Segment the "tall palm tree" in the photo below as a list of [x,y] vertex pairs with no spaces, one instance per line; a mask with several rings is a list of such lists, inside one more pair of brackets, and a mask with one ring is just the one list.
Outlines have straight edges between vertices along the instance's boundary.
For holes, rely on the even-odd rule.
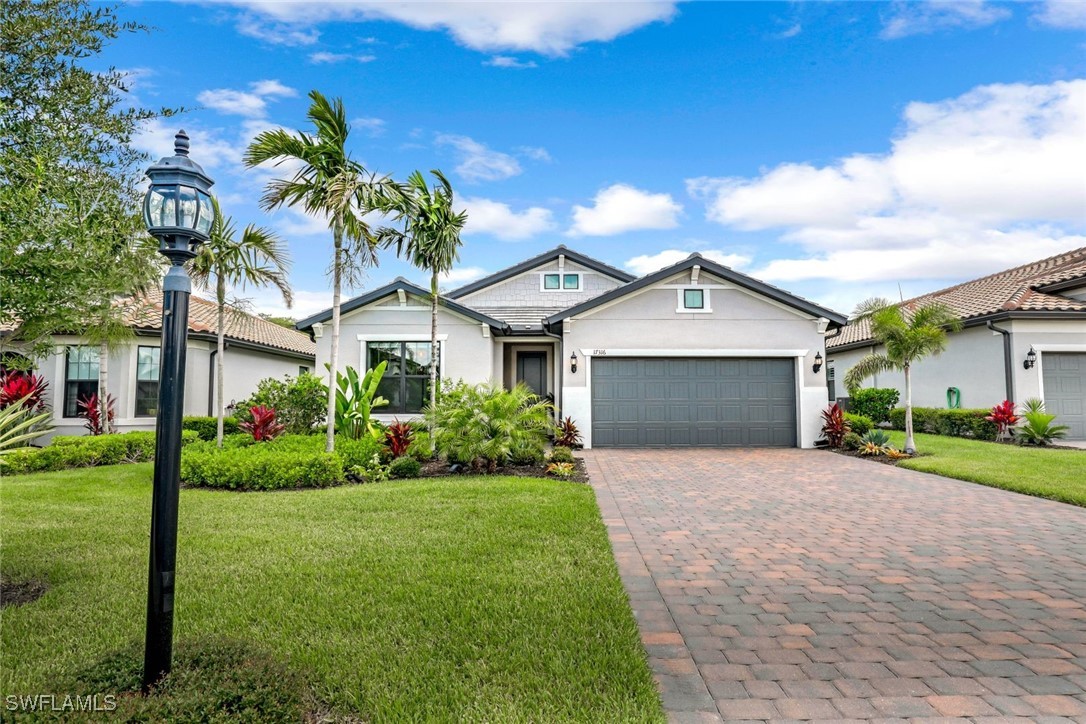
[[406,259],[415,267],[430,272],[431,329],[430,384],[429,394],[431,407],[436,405],[438,356],[437,313],[439,302],[439,276],[450,271],[459,258],[460,234],[467,219],[467,211],[454,211],[454,195],[450,182],[438,169],[430,171],[438,182],[432,190],[419,170],[412,173],[399,196],[383,206],[383,211],[392,213],[394,219],[403,222],[403,229],[382,226],[375,234],[374,239],[382,248],[395,247],[397,255]]
[[249,144],[244,161],[250,168],[269,162],[276,166],[286,163],[294,171],[290,178],[273,179],[267,185],[260,204],[266,210],[299,205],[308,214],[326,218],[333,237],[334,251],[330,270],[333,284],[332,329],[329,376],[327,451],[334,451],[335,434],[336,377],[339,347],[342,282],[358,280],[362,268],[376,264],[375,246],[363,217],[396,192],[396,186],[386,178],[378,178],[352,159],[345,147],[350,129],[341,99],[330,100],[316,90],[310,92],[311,105],[306,116],[314,126],[314,133],[298,132],[292,133],[279,129],[262,132]]
[[214,288],[217,313],[216,393],[217,445],[222,448],[224,432],[224,387],[225,319],[227,312],[227,291],[229,287],[274,286],[279,290],[288,307],[292,304],[292,293],[287,276],[290,266],[289,256],[281,240],[269,230],[249,224],[237,238],[235,224],[232,218],[222,214],[217,199],[213,199],[215,219],[209,233],[210,239],[202,245],[197,256],[191,263],[193,276],[196,283],[206,288]]
[[885,371],[901,370],[904,374],[906,452],[916,452],[913,427],[911,394],[911,366],[926,357],[939,355],[946,348],[949,331],[961,330],[961,321],[949,307],[942,303],[932,302],[908,308],[901,304],[895,305],[884,299],[872,298],[860,304],[854,314],[854,321],[870,319],[872,336],[886,349],[884,354],[871,353],[860,360],[845,375],[845,387],[850,390],[857,389],[866,378]]

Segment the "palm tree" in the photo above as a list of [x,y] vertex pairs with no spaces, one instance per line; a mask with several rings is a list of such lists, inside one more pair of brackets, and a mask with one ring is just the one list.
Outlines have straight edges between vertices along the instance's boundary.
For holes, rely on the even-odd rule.
[[374,236],[376,243],[385,248],[395,247],[397,256],[404,257],[416,268],[430,271],[431,305],[430,406],[436,406],[438,356],[437,311],[439,303],[439,276],[450,271],[459,258],[460,234],[467,219],[467,211],[456,212],[453,207],[454,196],[450,181],[438,170],[431,170],[438,183],[432,191],[420,171],[411,174],[401,194],[382,207],[383,211],[392,213],[394,219],[402,221],[405,228],[381,227]]
[[961,321],[949,307],[942,303],[932,302],[913,307],[895,305],[884,299],[874,298],[861,303],[855,311],[853,322],[869,318],[872,336],[886,349],[884,354],[871,353],[860,360],[845,375],[845,387],[850,390],[857,389],[864,379],[884,371],[900,370],[904,372],[906,452],[916,452],[913,428],[911,396],[911,366],[926,357],[939,355],[946,348],[948,332],[961,330]]
[[[358,279],[362,268],[376,264],[375,250],[364,216],[396,193],[396,186],[386,178],[378,178],[352,159],[345,148],[350,129],[341,99],[330,101],[315,89],[308,94],[312,102],[307,115],[314,127],[314,133],[296,132],[292,133],[279,129],[262,132],[249,144],[244,161],[251,168],[270,161],[276,166],[286,163],[297,168],[290,178],[273,179],[267,185],[260,204],[266,210],[299,205],[308,214],[327,218],[334,245],[333,261],[330,268],[333,284],[332,329],[328,391],[328,421],[335,420],[336,382],[340,329],[341,288],[344,278],[350,283]],[[328,424],[326,451],[333,452],[335,439],[334,424]]]
[[222,214],[217,199],[213,199],[215,219],[210,230],[209,240],[202,245],[197,256],[192,262],[192,271],[195,282],[206,288],[214,287],[217,308],[216,401],[217,431],[217,446],[222,448],[224,431],[224,373],[226,297],[228,287],[273,286],[279,290],[288,307],[292,304],[292,293],[287,276],[290,266],[289,256],[280,239],[269,230],[249,224],[242,232],[240,238],[236,238],[236,229],[233,219]]

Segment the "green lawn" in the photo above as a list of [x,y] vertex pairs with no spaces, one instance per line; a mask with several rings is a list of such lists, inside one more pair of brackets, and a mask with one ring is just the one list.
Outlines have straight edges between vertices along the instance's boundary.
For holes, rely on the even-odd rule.
[[[177,641],[224,637],[254,642],[304,676],[317,702],[336,713],[376,721],[433,719],[486,721],[563,720],[596,721],[663,720],[661,708],[591,489],[583,485],[525,478],[465,478],[269,493],[182,490],[175,631]],[[51,691],[108,653],[143,641],[151,467],[143,464],[4,478],[0,503],[4,578],[46,578],[51,589],[33,604],[4,609],[0,653],[0,695]]]
[[[920,456],[898,463],[903,467],[992,486],[1027,494],[1079,505],[1086,506],[1086,450],[1036,448],[987,442],[937,435],[917,434],[916,438]],[[904,432],[891,431],[891,444],[900,450],[904,445]]]

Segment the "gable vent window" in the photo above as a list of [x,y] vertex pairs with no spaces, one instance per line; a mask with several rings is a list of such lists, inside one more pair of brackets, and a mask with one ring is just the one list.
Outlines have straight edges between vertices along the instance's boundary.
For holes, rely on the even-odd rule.
[[560,274],[545,274],[543,280],[544,280],[543,287],[547,290],[558,290],[560,287]]
[[542,275],[542,289],[545,291],[581,291],[581,275],[578,273],[547,273]]
[[705,308],[704,290],[698,289],[686,289],[683,293],[683,306],[687,309],[696,309],[700,310]]

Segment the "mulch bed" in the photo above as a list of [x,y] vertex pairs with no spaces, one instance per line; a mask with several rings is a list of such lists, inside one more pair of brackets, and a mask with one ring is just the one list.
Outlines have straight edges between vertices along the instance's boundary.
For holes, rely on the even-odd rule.
[[902,460],[912,459],[915,455],[895,460],[884,455],[874,456],[869,456],[861,455],[859,451],[825,447],[826,448],[820,448],[831,452],[840,455],[857,458],[869,461],[877,462],[888,465],[895,466]]
[[22,605],[31,603],[39,598],[47,591],[48,586],[44,580],[34,579],[24,581],[15,581],[0,579],[0,608]]
[[[481,475],[496,475],[560,479],[546,472],[547,463],[536,465],[517,465],[499,466],[492,473],[485,470],[474,470],[469,466],[463,466],[454,472],[448,463],[441,461],[432,461],[424,464],[417,478],[448,477],[462,475],[468,476]],[[588,483],[588,475],[584,459],[575,456],[573,465],[575,470],[574,475],[566,480],[573,482]]]

